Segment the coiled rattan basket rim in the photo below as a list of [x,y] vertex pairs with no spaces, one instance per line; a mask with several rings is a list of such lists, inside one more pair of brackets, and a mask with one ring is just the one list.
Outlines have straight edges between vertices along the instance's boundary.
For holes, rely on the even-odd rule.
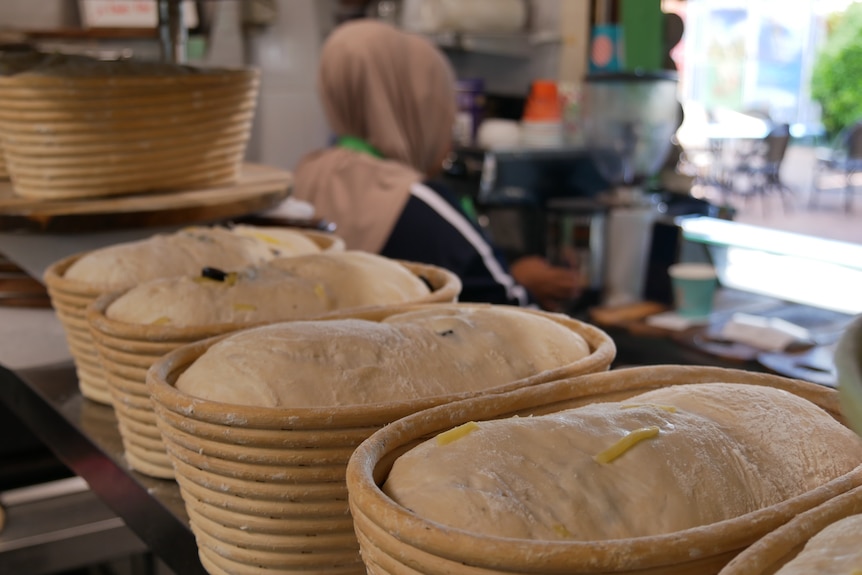
[[850,490],[820,505],[798,515],[787,523],[767,534],[738,555],[725,568],[720,571],[719,575],[770,575],[797,556],[809,539],[833,523],[853,515],[862,514],[862,486]]
[[[616,354],[615,344],[608,334],[596,327],[565,315],[538,310],[505,306],[529,314],[537,314],[557,322],[581,335],[591,349],[588,355],[568,365],[478,392],[465,392],[408,400],[348,406],[276,408],[233,405],[201,399],[179,391],[173,385],[177,376],[211,346],[236,332],[187,344],[163,356],[147,372],[147,385],[152,400],[163,408],[200,421],[235,427],[237,419],[246,422],[245,428],[280,430],[287,429],[330,429],[336,421],[340,427],[381,426],[410,413],[436,405],[479,395],[494,394],[522,387],[527,387],[579,373],[588,373],[608,369]],[[394,314],[410,311],[435,308],[448,305],[469,308],[491,308],[495,304],[475,303],[459,303],[445,304],[435,303],[398,306],[361,313],[333,314],[325,319],[337,319],[344,317],[377,321]]]
[[[271,323],[270,321],[222,323],[187,327],[173,327],[169,325],[141,325],[111,319],[106,316],[106,311],[111,304],[129,290],[102,294],[88,306],[87,319],[90,326],[102,335],[114,341],[125,340],[132,342],[173,342],[179,344],[206,339],[230,332]],[[462,285],[457,275],[446,269],[431,265],[413,262],[398,261],[415,276],[427,279],[434,289],[429,294],[399,305],[454,302],[460,293]],[[372,305],[335,310],[327,313],[297,318],[303,320],[322,319],[332,316],[340,317],[347,314],[371,314],[390,306]]]
[[[411,547],[452,562],[515,573],[607,573],[654,568],[691,561],[740,549],[753,542],[751,534],[753,527],[767,533],[798,514],[797,506],[808,509],[862,484],[862,466],[815,489],[770,507],[720,522],[663,535],[604,541],[533,541],[487,536],[452,528],[420,517],[392,501],[380,488],[396,454],[423,439],[472,419],[478,420],[525,413],[541,408],[542,412],[554,411],[553,405],[569,404],[572,400],[601,394],[614,396],[611,401],[668,385],[715,382],[746,383],[783,389],[814,402],[842,423],[836,390],[806,382],[769,374],[717,367],[657,365],[590,374],[499,394],[464,400],[409,415],[377,431],[359,445],[348,462],[347,477],[351,512],[391,533],[397,533],[402,544],[409,539]],[[718,549],[713,543],[718,533],[723,544]],[[621,381],[621,373],[635,380],[636,388],[631,380]],[[482,562],[477,561],[477,549],[482,549]],[[408,440],[399,439],[398,434],[408,435]]]
[[165,94],[145,94],[137,97],[129,96],[88,99],[70,99],[43,91],[39,98],[10,98],[7,89],[4,95],[4,100],[0,108],[0,119],[22,119],[55,121],[85,117],[96,118],[116,115],[157,115],[158,109],[164,109],[163,115],[178,113],[199,106],[204,99],[217,108],[244,101],[250,97],[255,97],[259,83],[253,79],[244,83],[237,82],[227,86],[219,86],[209,89],[205,93],[198,91],[184,93],[180,92],[169,92]]
[[[103,287],[86,281],[68,279],[64,275],[70,267],[81,258],[96,250],[85,250],[65,257],[49,265],[43,274],[43,278],[49,289],[54,289],[69,295],[95,299],[105,293],[116,291],[109,288],[107,290]],[[338,235],[325,231],[301,228],[295,228],[295,230],[315,242],[322,251],[341,251],[345,249],[344,240]],[[255,226],[263,231],[273,226]]]
[[15,74],[0,76],[0,91],[7,89],[21,89],[25,91],[30,87],[40,90],[95,90],[104,97],[108,97],[116,93],[131,90],[139,94],[143,91],[161,92],[174,87],[185,90],[223,84],[232,84],[241,79],[258,80],[261,75],[260,70],[254,67],[233,68],[221,67],[201,67],[183,66],[186,73],[168,73],[164,67],[140,67],[135,70],[126,72],[119,68],[112,70],[110,75],[97,72],[89,74],[51,74],[39,73],[38,68],[32,68]]

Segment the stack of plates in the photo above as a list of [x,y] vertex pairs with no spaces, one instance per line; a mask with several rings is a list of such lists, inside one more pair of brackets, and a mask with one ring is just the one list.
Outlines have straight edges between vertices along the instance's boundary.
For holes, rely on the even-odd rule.
[[815,403],[840,420],[838,396],[834,389],[783,377],[729,369],[689,366],[657,366],[632,368],[591,374],[500,394],[469,399],[411,415],[380,430],[356,449],[347,469],[350,508],[368,572],[375,575],[413,573],[443,573],[454,575],[528,574],[532,575],[573,574],[620,574],[705,575],[718,573],[732,558],[761,537],[802,513],[862,485],[862,466],[811,491],[769,507],[731,519],[663,535],[600,541],[541,541],[485,536],[447,527],[422,518],[394,502],[380,489],[396,457],[420,441],[467,422],[521,415],[552,413],[590,403],[621,400],[655,388],[686,383],[728,382],[770,386],[794,393]]
[[200,69],[149,62],[64,60],[37,66],[20,73],[0,77],[0,128],[7,168],[17,195],[47,199],[105,196],[174,189],[195,188],[234,183],[238,177],[256,107],[259,75],[255,70]]
[[[289,572],[365,574],[347,502],[346,465],[354,449],[373,432],[403,416],[428,407],[475,395],[463,393],[421,399],[393,398],[391,402],[370,405],[315,408],[266,408],[223,404],[190,396],[174,388],[177,377],[221,337],[181,347],[155,363],[146,376],[159,428],[176,471],[176,478],[195,534],[202,563],[210,573],[268,574]],[[518,388],[566,377],[608,369],[616,351],[611,338],[601,330],[562,315],[531,311],[545,316],[579,333],[590,346],[591,354],[571,364],[482,392],[491,395],[505,389]],[[368,314],[368,319],[419,308],[423,306],[408,306]]]
[[[252,326],[238,323],[188,327],[177,327],[166,325],[138,325],[112,320],[105,316],[105,311],[121,293],[101,295],[89,308],[87,317],[98,353],[98,358],[105,372],[127,459],[132,468],[146,475],[163,478],[174,478],[174,470],[159,433],[146,384],[146,371],[162,356],[184,345]],[[425,279],[433,288],[432,294],[409,303],[415,304],[455,302],[460,291],[460,281],[456,275],[442,268],[410,262],[400,262],[416,275]],[[365,317],[376,314],[387,314],[387,306],[375,306],[350,310],[341,310],[321,317]]]
[[[79,381],[79,387],[83,396],[94,401],[109,405],[113,404],[108,387],[107,379],[94,343],[86,315],[88,306],[105,293],[101,288],[87,282],[65,278],[65,273],[75,262],[86,254],[86,252],[73,255],[58,261],[48,267],[44,276],[51,302],[64,329]],[[311,230],[301,230],[302,233],[317,243],[322,250],[344,250],[344,241],[339,237],[328,233]]]

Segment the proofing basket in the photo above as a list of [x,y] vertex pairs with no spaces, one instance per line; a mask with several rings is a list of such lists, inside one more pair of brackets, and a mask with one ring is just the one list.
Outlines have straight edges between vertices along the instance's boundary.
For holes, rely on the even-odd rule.
[[567,574],[714,575],[744,548],[797,515],[862,484],[862,467],[804,494],[778,504],[736,518],[665,535],[601,541],[543,541],[500,538],[471,533],[422,519],[394,502],[380,490],[396,457],[421,441],[463,423],[519,415],[549,413],[595,402],[618,401],[649,390],[677,384],[716,382],[746,383],[780,388],[813,401],[840,420],[836,391],[802,381],[764,374],[718,368],[682,366],[650,366],[597,373],[495,395],[470,399],[416,413],[378,431],[355,450],[347,469],[349,503],[368,574],[480,575],[503,574],[556,575]]
[[116,62],[108,67],[92,74],[52,75],[29,73],[0,76],[0,131],[7,169],[16,195],[41,199],[73,199],[233,184],[239,175],[257,103],[259,71],[251,69],[185,69],[171,73],[162,68],[143,69],[130,73],[115,73]]
[[[7,76],[25,70],[42,62],[47,56],[46,54],[33,50],[26,49],[22,51],[7,51],[0,48],[0,76]],[[3,151],[3,139],[0,135],[0,180],[6,180],[9,176]]]
[[[230,405],[194,398],[175,389],[174,382],[183,371],[221,337],[188,345],[168,354],[150,368],[147,378],[158,426],[173,464],[203,564],[210,574],[327,573],[365,574],[348,506],[345,474],[347,462],[355,447],[375,431],[404,416],[423,409],[464,398],[530,386],[563,377],[608,369],[616,352],[612,341],[602,330],[565,316],[524,310],[549,317],[585,337],[592,353],[577,362],[479,393],[463,393],[419,399],[394,399],[390,403],[319,408],[264,408]],[[364,314],[364,319],[377,320],[396,312],[420,309],[426,306],[407,306],[399,310],[380,310]],[[490,304],[453,304],[474,307]]]
[[[52,305],[64,329],[67,343],[74,362],[81,392],[85,398],[111,406],[112,402],[105,375],[98,356],[98,352],[93,341],[86,315],[87,307],[105,292],[99,287],[87,282],[65,278],[64,275],[71,265],[89,252],[82,252],[57,261],[47,268],[44,277]],[[344,250],[344,242],[340,237],[323,232],[308,230],[299,231],[317,243],[322,250]]]
[[796,556],[802,549],[809,539],[833,523],[850,516],[862,513],[862,487],[857,487],[809,510],[804,512],[766,535],[737,556],[721,571],[719,575],[771,575]]
[[[146,384],[146,373],[149,367],[165,354],[186,344],[256,325],[251,323],[234,323],[192,327],[172,327],[168,325],[138,325],[109,319],[104,312],[125,291],[101,296],[88,307],[87,318],[100,362],[106,374],[107,384],[117,418],[127,460],[132,468],[146,475],[162,478],[174,478],[174,470],[159,433]],[[456,302],[462,285],[459,278],[451,272],[439,267],[409,262],[400,262],[415,275],[423,278],[433,287],[431,293],[410,303],[415,304]],[[345,309],[323,315],[302,317],[313,320],[322,317],[384,313],[388,306],[370,306],[365,308]]]

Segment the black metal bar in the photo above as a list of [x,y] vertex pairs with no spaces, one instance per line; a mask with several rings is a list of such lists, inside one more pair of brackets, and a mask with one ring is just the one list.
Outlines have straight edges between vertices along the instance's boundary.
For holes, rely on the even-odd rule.
[[185,63],[187,47],[187,32],[183,18],[182,0],[158,0],[158,25],[163,61],[175,63]]
[[196,544],[177,485],[174,481],[147,477],[130,469],[123,455],[123,447],[112,407],[98,404],[82,397],[79,390],[73,366],[70,362],[13,372],[0,365],[0,400],[27,425],[40,440],[66,465],[89,484],[93,492],[113,510],[156,556],[177,574],[187,575],[206,574],[199,559]]

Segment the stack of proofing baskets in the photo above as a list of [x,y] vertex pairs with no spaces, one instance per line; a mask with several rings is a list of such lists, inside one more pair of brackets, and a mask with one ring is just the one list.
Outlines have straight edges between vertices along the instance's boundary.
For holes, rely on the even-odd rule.
[[[329,575],[365,573],[347,501],[346,465],[355,448],[375,431],[406,415],[477,394],[460,393],[424,398],[395,398],[390,402],[366,405],[313,408],[266,408],[218,403],[190,396],[173,386],[180,374],[221,337],[178,348],[161,359],[148,371],[147,379],[159,430],[171,457],[203,565],[211,575],[264,575],[278,573]],[[508,389],[528,387],[549,381],[608,369],[616,353],[610,336],[597,328],[562,315],[524,309],[525,313],[541,314],[583,336],[591,352],[575,362],[513,382],[505,382],[478,395],[493,395]],[[391,314],[418,309],[422,306],[397,306],[354,316],[377,322]],[[452,304],[465,307],[484,304]]]
[[[109,389],[106,374],[98,354],[87,319],[87,310],[90,305],[106,292],[98,285],[65,277],[65,273],[74,263],[89,252],[85,252],[69,256],[50,265],[45,272],[44,277],[52,305],[63,327],[74,363],[82,395],[90,400],[109,405],[113,403]],[[323,250],[331,250],[340,251],[344,249],[343,239],[329,233],[312,230],[302,230],[302,233],[315,242]]]
[[[159,432],[146,383],[146,371],[165,354],[187,344],[253,326],[248,323],[212,324],[203,326],[179,327],[168,325],[136,325],[109,319],[106,312],[111,303],[126,292],[104,294],[87,309],[87,318],[111,396],[127,460],[134,469],[146,475],[171,479],[176,475]],[[413,274],[424,279],[432,288],[430,294],[409,303],[416,304],[456,302],[462,284],[455,274],[442,268],[411,262],[400,262]],[[382,308],[370,307],[345,309],[328,313],[323,318],[351,317],[382,312]],[[309,316],[301,319],[319,319]]]
[[200,69],[172,64],[129,60],[105,61],[54,56],[19,72],[0,76],[0,138],[7,168],[16,195],[41,199],[73,199],[232,184],[238,179],[256,107],[259,78],[257,70]]
[[[7,76],[19,73],[42,62],[49,56],[28,48],[18,50],[0,50],[0,77]],[[9,176],[3,151],[3,146],[2,137],[0,137],[0,180],[8,179]]]

